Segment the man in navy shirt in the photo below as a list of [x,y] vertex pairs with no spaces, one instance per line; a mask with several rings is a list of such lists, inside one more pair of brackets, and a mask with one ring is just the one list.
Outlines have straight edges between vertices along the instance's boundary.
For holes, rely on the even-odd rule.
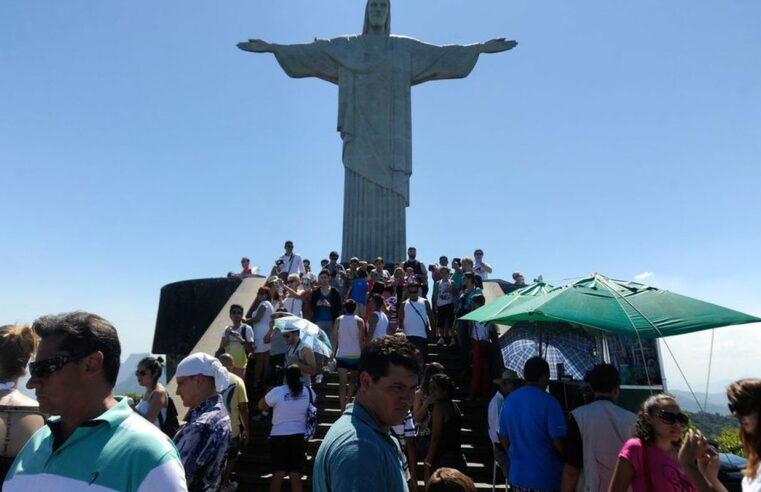
[[563,464],[561,459],[564,439],[567,432],[564,415],[558,401],[546,392],[549,381],[549,364],[541,357],[531,357],[524,366],[525,386],[511,393],[505,400],[500,417],[498,434],[509,455],[511,465],[508,480],[514,492],[535,491],[556,491],[560,489]]

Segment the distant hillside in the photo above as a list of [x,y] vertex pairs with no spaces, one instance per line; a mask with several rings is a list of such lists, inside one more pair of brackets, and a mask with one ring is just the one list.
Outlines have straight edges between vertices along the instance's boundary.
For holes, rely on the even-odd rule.
[[714,413],[693,413],[688,411],[687,413],[691,420],[692,425],[701,430],[703,434],[715,439],[725,428],[738,428],[738,422],[736,418],[729,416],[725,416]]
[[[727,401],[726,394],[722,393],[708,393],[707,407],[702,410],[711,414],[730,415],[727,405]],[[669,393],[675,396],[681,408],[686,411],[696,413],[701,410],[695,401],[695,399],[690,392],[681,390],[669,390]],[[700,403],[702,406],[705,399],[705,393],[696,393],[695,395]]]

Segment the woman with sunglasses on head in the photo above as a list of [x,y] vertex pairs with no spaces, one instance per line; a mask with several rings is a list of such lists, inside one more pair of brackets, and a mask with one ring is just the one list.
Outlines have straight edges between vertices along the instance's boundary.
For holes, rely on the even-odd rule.
[[160,427],[159,414],[165,421],[169,397],[166,389],[159,381],[162,374],[163,360],[161,357],[154,357],[150,356],[142,359],[139,363],[135,373],[139,384],[145,388],[145,392],[142,399],[134,409],[148,420],[158,427]]
[[19,379],[25,374],[25,368],[37,345],[37,337],[30,326],[21,326],[7,325],[0,327],[0,489],[2,489],[2,483],[16,455],[35,431],[44,425],[44,420],[40,413],[37,402],[18,391],[17,387]]
[[683,413],[673,397],[663,394],[658,394],[650,397],[644,402],[635,422],[634,437],[627,441],[620,452],[609,488],[609,492],[625,492],[629,489],[633,492],[697,492],[696,487],[682,468],[678,460],[678,455],[683,431],[690,419]]

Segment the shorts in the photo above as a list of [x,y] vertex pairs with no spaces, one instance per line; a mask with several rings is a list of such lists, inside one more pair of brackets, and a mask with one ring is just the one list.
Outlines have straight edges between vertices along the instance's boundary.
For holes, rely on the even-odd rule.
[[293,434],[295,435],[273,436],[269,438],[272,472],[290,472],[303,473],[306,462],[306,442],[304,439],[304,434]]
[[349,370],[357,370],[359,362],[359,358],[354,359],[352,358],[337,357],[336,359],[337,367]]
[[455,318],[454,311],[454,305],[455,304],[451,303],[446,305],[437,307],[437,327],[445,329],[450,329],[452,326]]

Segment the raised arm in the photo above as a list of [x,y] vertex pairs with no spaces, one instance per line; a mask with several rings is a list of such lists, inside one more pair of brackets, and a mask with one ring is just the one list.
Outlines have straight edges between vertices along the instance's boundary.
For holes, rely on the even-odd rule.
[[518,45],[517,41],[511,40],[507,40],[504,38],[495,38],[490,40],[483,43],[478,44],[479,50],[482,53],[496,53],[512,49]]
[[260,39],[250,39],[247,41],[238,43],[237,47],[242,50],[247,51],[258,53],[264,53],[268,52],[272,53],[276,53],[278,45],[270,43]]

